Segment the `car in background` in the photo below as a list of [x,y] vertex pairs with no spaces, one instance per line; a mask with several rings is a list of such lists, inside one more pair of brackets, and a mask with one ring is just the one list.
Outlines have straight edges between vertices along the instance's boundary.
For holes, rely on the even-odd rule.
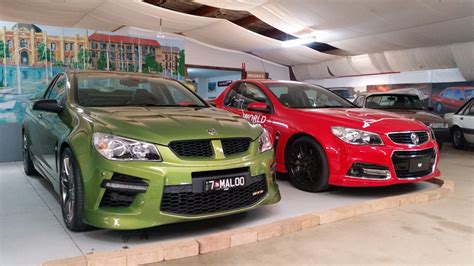
[[343,98],[347,100],[352,102],[355,100],[356,96],[354,89],[355,88],[349,87],[333,87],[327,89],[337,94]]
[[453,113],[446,114],[445,118],[449,125],[450,131],[452,136],[453,146],[458,149],[462,149],[466,148],[470,144],[474,144],[474,98],[472,98],[462,106],[457,112]]
[[419,120],[432,129],[440,147],[442,146],[442,143],[450,140],[448,125],[445,121],[443,117],[431,111],[432,109],[428,107],[425,107],[417,95],[408,93],[391,91],[389,92],[360,93],[354,103],[358,106],[364,108],[376,109],[395,113],[407,118]]
[[360,108],[336,94],[322,87],[298,82],[263,80],[242,80],[232,83],[216,100],[216,106],[241,116],[255,124],[259,124],[267,128],[275,142],[277,172],[287,173],[290,182],[299,189],[312,192],[323,191],[331,185],[346,186],[383,186],[421,181],[435,177],[440,174],[437,168],[439,150],[431,130],[422,122],[405,118],[393,113]]
[[253,209],[259,206],[278,202],[281,198],[275,181],[273,145],[267,131],[237,116],[210,106],[198,96],[177,81],[154,76],[131,73],[94,71],[96,72],[67,72],[58,74],[50,84],[43,97],[27,108],[23,126],[23,161],[25,174],[30,175],[37,171],[53,184],[54,190],[59,194],[64,222],[69,229],[75,231],[85,230],[89,225],[111,229],[135,229],[233,214]]
[[432,95],[432,105],[437,113],[443,113],[454,112],[460,108],[465,102],[474,97],[474,86],[459,86],[457,87],[450,87],[446,88],[437,95]]
[[389,91],[391,92],[396,93],[405,93],[410,94],[417,95],[423,104],[423,105],[427,107],[430,106],[430,96],[424,93],[422,89],[418,88],[401,88],[397,89],[393,89]]

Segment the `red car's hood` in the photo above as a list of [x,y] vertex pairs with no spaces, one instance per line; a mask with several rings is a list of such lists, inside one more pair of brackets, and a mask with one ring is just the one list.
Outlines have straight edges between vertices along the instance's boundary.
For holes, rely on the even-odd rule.
[[343,126],[379,133],[415,130],[427,130],[426,126],[421,122],[392,113],[372,109],[356,108],[323,108],[321,109],[297,109],[307,115],[319,119],[325,119],[333,126]]

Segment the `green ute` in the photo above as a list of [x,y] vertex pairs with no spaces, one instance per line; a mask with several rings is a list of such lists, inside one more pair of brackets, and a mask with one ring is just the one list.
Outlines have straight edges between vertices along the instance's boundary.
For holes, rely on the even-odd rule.
[[57,74],[42,98],[27,108],[23,130],[24,171],[30,175],[38,172],[49,180],[59,195],[65,223],[70,230],[78,231],[87,229],[89,225],[102,228],[117,229],[135,229],[233,214],[249,210],[259,206],[278,202],[280,198],[278,187],[275,182],[274,155],[271,138],[264,129],[230,113],[212,107],[177,81],[147,75],[109,72],[69,72]]

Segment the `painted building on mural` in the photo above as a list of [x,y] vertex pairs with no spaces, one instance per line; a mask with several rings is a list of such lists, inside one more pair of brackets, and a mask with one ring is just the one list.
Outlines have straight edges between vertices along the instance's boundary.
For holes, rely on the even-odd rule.
[[26,66],[41,66],[47,58],[52,62],[72,62],[78,59],[79,50],[85,48],[86,50],[89,43],[87,33],[82,36],[78,34],[74,36],[57,36],[49,35],[45,32],[35,25],[18,23],[10,29],[3,28],[0,39],[6,46],[9,51],[5,58],[6,64],[18,64]]
[[1,63],[6,64],[19,64],[23,66],[42,66],[47,60],[56,66],[69,66],[80,63],[88,69],[103,69],[127,71],[159,72],[168,71],[173,74],[177,71],[179,59],[179,49],[161,45],[157,40],[99,33],[88,34],[87,29],[83,35],[67,36],[63,35],[57,36],[48,34],[36,25],[17,23],[10,30],[5,27],[1,30],[0,41],[6,44],[7,52],[5,58]]

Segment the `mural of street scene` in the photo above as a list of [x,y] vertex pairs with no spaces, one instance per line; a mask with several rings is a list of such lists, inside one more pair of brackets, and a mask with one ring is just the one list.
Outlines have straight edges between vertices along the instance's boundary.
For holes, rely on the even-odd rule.
[[386,92],[388,91],[409,93],[417,95],[426,107],[433,107],[434,111],[439,114],[451,113],[456,111],[466,102],[471,98],[474,98],[474,82],[461,82],[439,83],[425,83],[411,84],[367,85],[367,92]]
[[100,32],[84,29],[65,28],[0,21],[0,123],[22,123],[24,106],[32,100],[42,95],[50,80],[59,72],[70,69],[83,70],[100,70],[151,73],[173,78],[183,80],[185,71],[185,60],[184,41],[164,39],[160,37],[153,39],[137,36],[126,36],[112,33]]

